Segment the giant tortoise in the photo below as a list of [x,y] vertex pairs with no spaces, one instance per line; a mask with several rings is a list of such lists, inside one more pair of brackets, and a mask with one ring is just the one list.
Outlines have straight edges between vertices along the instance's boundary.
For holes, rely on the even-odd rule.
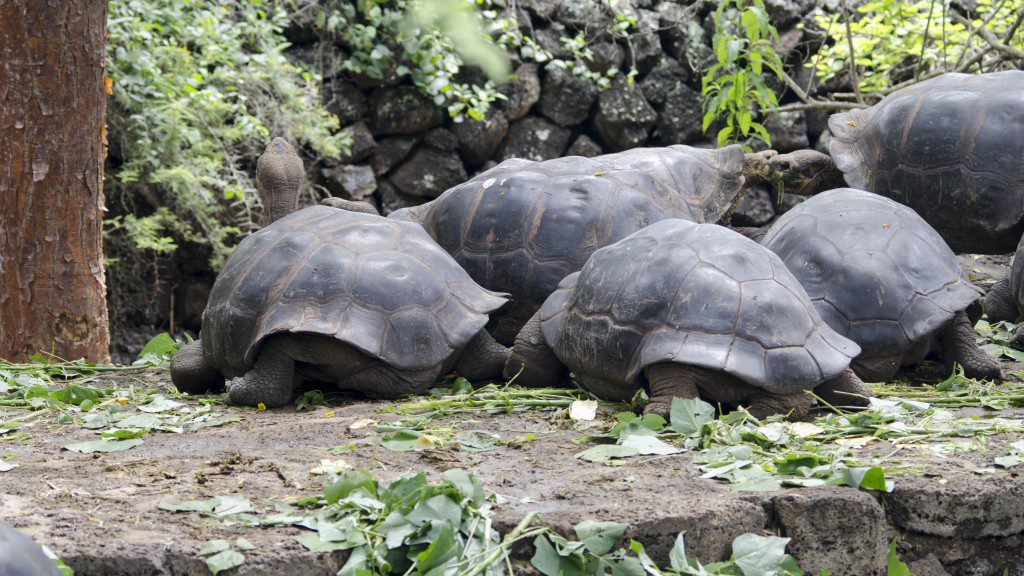
[[[1016,321],[1024,308],[1024,239],[1023,237],[1012,260],[1010,273],[993,285],[984,300],[984,310],[990,322],[997,322],[1001,321],[1012,322]],[[1024,322],[1015,327],[1011,342],[1014,347],[1024,348]]]
[[777,256],[751,240],[721,226],[670,219],[652,225],[594,253],[580,271],[567,276],[518,335],[504,374],[527,386],[551,386],[570,371],[581,385],[600,397],[612,400],[629,400],[640,388],[647,388],[651,401],[646,409],[667,416],[673,397],[693,398],[699,395],[712,401],[747,406],[756,418],[785,412],[798,419],[815,403],[808,390],[841,405],[863,405],[872,392],[847,367],[860,350],[856,343],[836,333],[821,318],[801,286]]
[[[508,352],[484,330],[489,314],[506,303],[506,296],[483,289],[416,224],[328,206],[312,206],[278,219],[242,241],[234,250],[217,279],[203,314],[201,339],[182,348],[173,359],[170,376],[180,391],[199,392],[219,388],[226,377],[228,402],[279,407],[290,400],[295,383],[305,380],[328,382],[375,397],[391,397],[423,391],[452,368],[473,381],[499,377]],[[280,157],[283,166],[290,164],[289,149],[275,148],[261,159],[261,166]],[[262,191],[275,206],[275,195],[297,193],[298,181],[289,188]]]
[[56,565],[33,540],[4,524],[0,523],[0,576],[63,576],[61,572]]
[[1024,230],[1024,71],[1003,71],[977,75],[948,73],[894,92],[873,106],[832,115],[827,123],[830,132],[829,155],[807,150],[781,155],[769,160],[770,171],[785,184],[785,191],[804,196],[847,185],[880,194],[911,207],[936,229],[955,252],[1002,254],[1014,250]]
[[540,162],[510,159],[451,189],[429,203],[392,212],[389,218],[418,222],[484,288],[511,293],[512,305],[492,316],[491,332],[500,343],[511,344],[518,332],[565,276],[580,269],[594,250],[617,241],[646,226],[668,218],[681,218],[697,222],[716,222],[734,206],[746,178],[756,179],[759,167],[773,152],[745,156],[738,145],[712,151],[681,146],[639,149],[592,158],[566,157]]
[[894,201],[869,192],[845,188],[819,194],[788,211],[771,228],[761,242],[778,255],[803,286],[821,317],[835,330],[858,344],[862,352],[851,365],[864,381],[889,381],[900,367],[916,363],[933,351],[940,352],[949,369],[957,362],[969,377],[1000,379],[998,362],[979,348],[976,343],[971,316],[980,316],[980,290],[974,286],[938,233],[913,210]]

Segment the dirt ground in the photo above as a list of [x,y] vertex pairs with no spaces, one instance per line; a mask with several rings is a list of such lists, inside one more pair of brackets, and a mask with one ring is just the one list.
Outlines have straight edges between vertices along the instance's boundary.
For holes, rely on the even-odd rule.
[[[918,576],[950,574],[970,576],[1024,575],[1024,466],[980,474],[1019,437],[990,437],[982,450],[943,456],[922,446],[897,446],[884,442],[870,443],[863,454],[906,473],[895,478],[897,488],[887,495],[839,487],[793,489],[764,493],[739,492],[716,480],[701,480],[690,454],[631,458],[626,466],[614,467],[574,459],[581,448],[564,410],[448,417],[438,423],[458,423],[462,430],[481,429],[507,440],[533,434],[538,440],[479,453],[446,448],[418,452],[394,452],[383,447],[372,427],[354,430],[349,427],[361,419],[395,420],[394,403],[353,400],[300,412],[293,407],[264,411],[219,406],[217,410],[242,421],[182,434],[149,433],[140,446],[116,453],[82,454],[61,450],[66,444],[97,439],[96,433],[73,424],[46,423],[23,427],[17,434],[0,437],[0,454],[19,467],[0,474],[0,518],[50,547],[81,575],[209,574],[197,552],[208,539],[244,537],[257,546],[233,574],[330,575],[344,563],[341,553],[313,555],[296,541],[302,529],[235,526],[193,513],[175,513],[159,509],[157,504],[231,494],[247,495],[258,505],[318,494],[324,479],[309,472],[324,459],[341,460],[355,468],[365,468],[384,481],[419,471],[436,481],[446,469],[461,468],[475,474],[485,488],[505,498],[496,508],[499,528],[507,531],[529,511],[539,511],[545,521],[565,533],[573,523],[589,518],[629,523],[627,536],[641,541],[656,560],[664,561],[678,531],[686,530],[688,552],[707,562],[727,557],[731,541],[742,533],[768,530],[792,538],[789,550],[807,571],[830,570],[832,576],[885,574],[885,550],[892,537],[900,540],[900,552]],[[93,384],[115,379],[121,386],[169,386],[165,372],[143,371],[106,376]],[[967,258],[963,263],[980,284],[1005,269],[1007,259]],[[1008,372],[1023,370],[1023,364],[1007,363]],[[981,419],[998,413],[974,410]],[[1020,409],[999,416],[1022,417]],[[347,446],[339,456],[327,450]]]

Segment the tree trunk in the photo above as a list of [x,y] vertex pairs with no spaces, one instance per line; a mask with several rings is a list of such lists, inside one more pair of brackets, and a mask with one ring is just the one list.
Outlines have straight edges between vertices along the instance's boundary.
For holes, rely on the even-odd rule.
[[62,358],[104,362],[108,357],[109,332],[107,318],[101,236],[104,207],[102,187],[104,157],[106,90],[104,75],[107,0],[0,0],[0,358],[18,361],[38,352],[52,353]]

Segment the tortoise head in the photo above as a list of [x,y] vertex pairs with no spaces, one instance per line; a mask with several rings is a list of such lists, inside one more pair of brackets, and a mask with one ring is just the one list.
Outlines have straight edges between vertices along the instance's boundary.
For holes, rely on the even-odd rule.
[[256,181],[258,193],[264,209],[262,225],[266,226],[272,222],[297,210],[299,191],[304,178],[304,169],[302,160],[291,145],[281,137],[276,137],[270,142],[257,162]]
[[825,191],[846,186],[842,172],[838,169],[830,156],[814,150],[799,150],[791,153],[775,156],[768,160],[767,179],[783,192],[799,196],[809,196]]

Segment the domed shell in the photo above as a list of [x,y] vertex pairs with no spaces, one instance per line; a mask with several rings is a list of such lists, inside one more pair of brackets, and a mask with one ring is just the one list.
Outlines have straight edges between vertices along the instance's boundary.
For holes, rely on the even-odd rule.
[[670,217],[698,221],[715,221],[726,211],[742,185],[743,152],[737,145],[715,151],[674,146],[665,148],[638,149],[595,158],[567,157],[541,162],[511,159],[450,190],[427,204],[394,212],[391,219],[417,221],[483,287],[512,294],[512,304],[493,316],[492,332],[499,341],[511,345],[517,333],[566,275],[579,270],[596,249],[615,242],[648,225]]
[[540,309],[543,336],[558,356],[575,374],[638,386],[641,370],[656,363],[671,362],[720,370],[774,393],[792,393],[809,389],[840,373],[860,351],[856,344],[834,332],[822,321],[803,289],[778,257],[754,242],[723,227],[674,219],[661,221],[593,254],[581,271],[566,278]]
[[980,292],[961,269],[954,254],[935,230],[911,209],[887,198],[865,191],[843,188],[819,194],[791,209],[776,222],[761,242],[778,255],[803,285],[818,311],[834,330],[859,343],[865,357],[887,356],[903,352],[950,321],[954,315],[980,298]]
[[829,152],[851,187],[876,192],[911,207],[940,232],[955,252],[1006,253],[1014,249],[1024,229],[1024,71],[1006,71],[976,75],[948,73],[894,92],[872,107],[832,115],[828,124],[832,136]]
[[504,305],[507,298],[479,287],[417,224],[315,205],[286,216],[243,240],[230,256],[213,287],[203,318],[202,337],[204,356],[217,368],[229,374],[241,374],[253,367],[261,342],[272,334],[288,332],[333,337],[399,369],[416,370],[438,367],[455,351],[461,348],[485,326],[489,313]]
[[33,540],[4,524],[0,523],[0,574],[7,576],[62,576],[62,572],[58,569],[54,563]]

